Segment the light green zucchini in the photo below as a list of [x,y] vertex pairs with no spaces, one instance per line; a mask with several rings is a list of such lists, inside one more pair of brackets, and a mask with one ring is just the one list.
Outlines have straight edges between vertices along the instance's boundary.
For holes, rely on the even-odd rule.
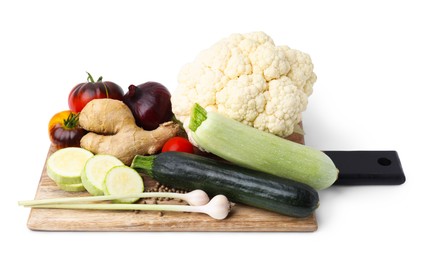
[[338,174],[338,170],[330,158],[323,152],[313,148],[287,140],[282,138],[259,130],[224,116],[216,112],[208,112],[198,104],[195,104],[192,111],[189,127],[192,132],[191,136],[194,140],[201,148],[237,165],[297,181],[308,185],[318,190],[324,189],[330,186],[336,181]]

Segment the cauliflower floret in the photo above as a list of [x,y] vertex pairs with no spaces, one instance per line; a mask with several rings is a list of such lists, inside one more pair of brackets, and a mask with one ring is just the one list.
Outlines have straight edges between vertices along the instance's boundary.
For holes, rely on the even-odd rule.
[[217,111],[227,115],[232,118],[245,124],[253,126],[253,123],[257,116],[265,110],[266,100],[265,94],[267,87],[267,83],[261,74],[255,74],[251,75],[243,75],[236,79],[230,80],[222,91],[216,93],[216,97]]
[[291,49],[287,46],[282,46],[280,47],[285,53],[286,57],[290,64],[291,68],[287,75],[294,83],[299,88],[309,96],[312,94],[312,87],[315,82],[317,78],[313,70],[313,64],[311,59],[309,55],[300,51],[293,49]]
[[307,95],[301,91],[298,91],[298,87],[294,85],[290,78],[284,76],[279,79],[273,80],[269,82],[268,93],[266,103],[265,113],[261,113],[254,122],[253,126],[263,131],[269,132],[281,136],[287,136],[293,133],[294,127],[301,119],[301,113],[307,105]]
[[[312,92],[312,87],[316,80],[312,62],[309,55],[300,51],[292,49],[287,46],[276,46],[271,38],[263,32],[254,32],[246,34],[234,34],[221,40],[199,54],[193,62],[188,64],[181,69],[178,79],[178,86],[172,96],[172,105],[175,116],[187,126],[188,125],[191,109],[194,103],[198,103],[208,111],[214,110],[243,123],[264,131],[280,136],[285,137],[293,133],[295,125],[301,121],[301,114],[306,108],[308,101],[308,97]],[[189,128],[185,126],[186,130],[190,134]]]

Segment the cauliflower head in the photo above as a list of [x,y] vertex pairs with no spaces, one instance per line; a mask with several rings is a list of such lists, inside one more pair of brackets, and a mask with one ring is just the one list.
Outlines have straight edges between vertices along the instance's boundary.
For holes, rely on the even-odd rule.
[[183,123],[187,132],[191,109],[194,103],[198,103],[209,111],[213,110],[245,124],[266,132],[285,137],[293,133],[295,126],[301,121],[301,113],[307,108],[308,98],[312,93],[312,87],[316,80],[310,55],[286,46],[276,46],[271,38],[263,32],[255,32],[244,34],[234,34],[221,40],[199,54],[194,61],[184,66],[181,70],[178,77],[178,85],[171,98],[173,111],[177,119]]

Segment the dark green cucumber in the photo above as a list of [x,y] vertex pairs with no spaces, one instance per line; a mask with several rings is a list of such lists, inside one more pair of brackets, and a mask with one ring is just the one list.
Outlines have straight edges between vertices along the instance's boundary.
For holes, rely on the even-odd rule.
[[305,217],[310,215],[319,205],[319,200],[318,193],[308,185],[298,182],[276,176],[208,158],[192,154],[177,152],[168,152],[150,156],[141,156],[137,155],[134,159],[131,167],[144,172],[162,184],[175,188],[189,190],[199,189],[203,190],[211,196],[222,194],[228,197],[230,201],[268,210],[289,216],[300,217]]

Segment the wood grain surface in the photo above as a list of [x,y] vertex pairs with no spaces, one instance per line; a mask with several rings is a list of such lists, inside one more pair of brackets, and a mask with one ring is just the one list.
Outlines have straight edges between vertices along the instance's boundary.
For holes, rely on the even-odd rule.
[[[235,204],[230,214],[225,220],[215,220],[206,215],[198,213],[167,212],[139,211],[113,211],[91,210],[45,209],[31,209],[27,224],[28,228],[32,230],[43,231],[187,231],[248,231],[267,231],[271,232],[292,231],[314,231],[318,228],[315,213],[305,218],[294,218],[263,210],[239,204]],[[37,199],[83,196],[89,196],[88,192],[67,192],[60,190],[52,180],[47,176],[46,169],[46,165],[44,165],[37,191],[35,197]],[[155,186],[156,182],[147,176],[143,175],[146,188]],[[289,139],[300,143],[304,143],[303,135],[293,134]],[[156,203],[177,204],[183,203],[172,199],[171,201],[160,201]],[[47,159],[55,150],[52,146],[47,155]]]

